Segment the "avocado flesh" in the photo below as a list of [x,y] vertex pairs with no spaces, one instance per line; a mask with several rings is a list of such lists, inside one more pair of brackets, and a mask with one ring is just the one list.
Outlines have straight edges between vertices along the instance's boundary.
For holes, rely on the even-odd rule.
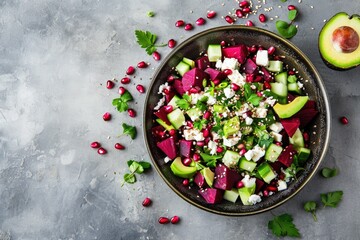
[[172,163],[170,166],[170,168],[174,175],[184,178],[190,178],[195,174],[197,170],[195,166],[191,167],[191,166],[188,167],[183,164],[180,157],[177,157]]
[[291,102],[287,104],[282,104],[276,103],[274,106],[274,110],[279,117],[283,119],[285,118],[289,118],[295,114],[302,109],[307,102],[309,98],[308,96],[298,96]]
[[360,36],[360,15],[353,15],[350,17],[347,13],[341,12],[332,17],[324,26],[321,31],[319,35],[319,50],[322,57],[326,64],[330,67],[334,69],[340,70],[344,70],[352,68],[358,66],[360,63],[360,44],[357,49],[352,52],[348,53],[337,51],[333,44],[332,37],[333,32],[340,27],[346,26],[351,28]]

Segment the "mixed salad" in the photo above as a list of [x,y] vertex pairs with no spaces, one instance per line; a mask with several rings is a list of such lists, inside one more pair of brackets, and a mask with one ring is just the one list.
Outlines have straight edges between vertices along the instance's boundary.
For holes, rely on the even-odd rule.
[[318,113],[315,102],[308,97],[303,86],[303,80],[296,71],[285,64],[282,57],[278,56],[274,47],[266,49],[261,46],[247,46],[243,44],[232,46],[223,46],[219,44],[210,44],[206,52],[195,59],[183,58],[169,75],[167,82],[159,87],[160,100],[154,108],[154,123],[152,133],[159,149],[166,155],[164,161],[168,163],[173,174],[183,179],[183,185],[191,187],[199,187],[198,193],[210,204],[215,204],[225,200],[236,203],[239,198],[243,205],[253,205],[277,192],[286,190],[289,183],[295,179],[298,172],[302,170],[311,153],[309,146],[309,135],[306,130],[313,119]]

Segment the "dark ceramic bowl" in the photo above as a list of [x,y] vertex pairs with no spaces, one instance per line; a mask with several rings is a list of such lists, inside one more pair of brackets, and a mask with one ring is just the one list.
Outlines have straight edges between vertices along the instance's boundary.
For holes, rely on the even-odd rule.
[[[157,171],[170,188],[174,191],[182,198],[192,204],[200,208],[213,213],[231,216],[239,216],[255,214],[267,211],[280,205],[296,195],[309,181],[315,173],[325,155],[329,143],[330,125],[330,112],[328,100],[322,79],[312,63],[299,49],[290,42],[269,31],[257,28],[240,26],[227,26],[210,29],[197,34],[189,38],[179,45],[165,58],[160,66],[155,73],[147,93],[144,112],[144,130],[146,146],[152,159],[153,165]],[[195,60],[199,55],[199,53],[206,50],[209,44],[218,44],[223,40],[231,44],[261,45],[267,48],[271,46],[276,47],[278,55],[286,56],[284,62],[292,68],[296,68],[301,76],[308,81],[303,81],[306,91],[311,99],[316,100],[317,108],[320,112],[309,131],[310,133],[317,132],[310,135],[310,146],[312,154],[307,163],[303,172],[299,175],[297,180],[291,182],[286,190],[277,193],[268,198],[264,198],[262,202],[252,206],[243,206],[239,201],[235,204],[224,200],[220,203],[215,205],[207,204],[203,198],[198,196],[198,189],[196,186],[190,189],[182,185],[182,179],[173,175],[170,169],[170,163],[165,164],[164,159],[165,155],[157,148],[156,143],[151,133],[151,129],[154,124],[153,108],[155,107],[159,99],[158,90],[160,85],[164,83],[172,69],[184,56]]]

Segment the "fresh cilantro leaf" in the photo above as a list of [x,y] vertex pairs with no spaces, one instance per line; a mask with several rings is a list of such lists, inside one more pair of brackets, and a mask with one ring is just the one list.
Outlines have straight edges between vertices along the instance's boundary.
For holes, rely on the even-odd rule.
[[126,173],[123,178],[124,178],[124,182],[122,183],[122,187],[123,186],[125,182],[131,184],[135,183],[136,182],[136,178],[134,174],[135,173]]
[[217,158],[218,159],[222,158],[222,156],[220,155],[211,155],[204,153],[200,153],[201,158],[202,158],[208,167],[216,167]]
[[144,171],[143,167],[136,161],[133,161],[129,168],[129,169],[131,173],[135,173],[135,172],[139,174],[143,173]]
[[296,17],[298,12],[297,12],[296,8],[295,10],[290,10],[288,14],[288,19],[291,21],[295,20]]
[[276,27],[280,35],[284,37],[285,38],[291,38],[296,35],[297,31],[297,28],[293,25],[281,20],[277,20],[279,21],[276,21]]
[[129,168],[135,160],[129,160],[128,159],[127,164]]
[[122,186],[126,183],[128,183],[132,184],[136,182],[136,178],[135,173],[140,174],[141,174],[151,167],[151,164],[147,162],[141,161],[140,162],[133,160],[128,160],[127,162],[128,168],[129,166],[130,173],[126,173],[124,176],[124,181],[121,186]]
[[130,139],[135,139],[137,134],[137,131],[135,126],[131,126],[126,124],[127,123],[123,123],[122,125],[123,129],[123,134],[128,135],[132,138]]
[[268,223],[268,228],[273,231],[271,232],[278,237],[286,236],[295,237],[300,237],[300,233],[296,227],[293,223],[293,219],[291,215],[287,214],[281,214],[283,215],[275,216],[272,221],[271,219]]
[[180,99],[176,101],[176,105],[180,108],[184,110],[188,110],[190,107],[190,103],[184,99]]
[[148,11],[147,14],[148,17],[154,17],[155,15],[156,14],[152,11]]
[[249,102],[256,107],[259,106],[260,102],[262,99],[262,97],[260,97],[256,94],[251,94],[247,100]]
[[309,201],[304,204],[304,209],[306,212],[310,212],[312,215],[315,222],[317,221],[316,211],[317,205],[317,203],[313,201]]
[[252,91],[250,84],[246,83],[245,85],[244,83],[244,95],[246,99],[249,99],[250,95],[251,97]]
[[194,122],[193,124],[196,129],[201,130],[203,127],[208,121],[205,119],[200,120],[194,121]]
[[139,44],[141,48],[145,48],[147,53],[148,54],[150,55],[157,50],[157,47],[161,47],[166,46],[166,44],[156,45],[155,44],[157,37],[156,35],[148,31],[136,30],[135,31],[135,35],[137,39],[137,43]]
[[326,178],[330,178],[335,176],[339,173],[338,172],[336,168],[328,168],[326,167],[321,170],[321,175]]
[[119,112],[123,112],[127,110],[128,110],[128,102],[133,100],[133,98],[129,91],[125,91],[125,93],[118,98],[113,99],[112,104],[112,105],[116,107]]
[[273,144],[274,139],[270,137],[263,137],[259,139],[258,143],[260,147],[267,149],[270,145],[272,142]]
[[201,101],[198,101],[196,104],[196,106],[200,111],[205,112],[203,111],[207,110],[207,104]]
[[188,102],[191,102],[191,96],[187,95],[189,94],[184,94],[183,93],[182,98]]
[[319,195],[321,196],[321,200],[324,205],[324,207],[328,206],[333,208],[337,207],[337,206],[342,199],[343,193],[343,191],[333,191],[335,192],[330,192]]
[[151,164],[149,162],[141,161],[139,162],[138,162],[144,169],[145,170],[150,168],[151,166]]

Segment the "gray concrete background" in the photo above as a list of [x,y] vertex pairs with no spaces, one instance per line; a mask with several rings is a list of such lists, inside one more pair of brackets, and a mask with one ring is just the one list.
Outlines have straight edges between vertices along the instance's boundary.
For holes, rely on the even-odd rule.
[[[277,239],[267,230],[267,222],[273,217],[270,212],[248,217],[231,218],[208,213],[190,205],[170,190],[154,170],[140,177],[136,184],[120,187],[123,174],[127,171],[126,160],[131,159],[151,161],[145,149],[141,127],[144,96],[137,93],[133,84],[127,86],[136,98],[137,119],[131,119],[125,114],[117,113],[111,105],[111,100],[117,96],[116,89],[109,91],[103,86],[107,79],[123,77],[127,67],[143,60],[150,62],[152,67],[138,72],[132,82],[148,86],[155,68],[159,65],[135,43],[134,29],[148,30],[157,34],[159,44],[173,38],[180,42],[192,35],[208,28],[228,24],[220,17],[238,6],[235,1],[210,1],[206,0],[186,1],[155,0],[151,1],[79,0],[64,1],[44,0],[29,1],[17,0],[1,0],[0,5],[0,234],[0,239],[227,239]],[[331,71],[322,62],[317,49],[317,36],[324,22],[337,12],[360,13],[360,2],[349,0],[288,1],[284,4],[279,0],[268,1],[262,8],[274,8],[266,15],[275,19],[261,24],[254,15],[249,18],[258,26],[274,31],[276,16],[286,20],[288,3],[296,5],[301,13],[298,19],[299,32],[292,40],[313,62],[323,77],[330,99],[333,121],[330,148],[322,166],[338,167],[341,173],[333,179],[324,179],[317,174],[302,192],[288,202],[272,211],[272,214],[291,213],[304,239],[360,239],[360,195],[359,191],[360,153],[359,142],[360,124],[360,68],[342,72]],[[343,189],[345,197],[337,209],[326,208],[318,211],[318,222],[313,221],[311,215],[302,209],[303,203],[309,200],[319,200],[319,193]],[[216,10],[219,16],[188,32],[174,27],[175,20],[181,19],[192,23],[200,16],[205,17],[207,10]],[[119,137],[122,121],[139,127],[138,138],[132,142],[128,137]],[[181,223],[177,225],[161,225],[157,223],[158,216],[181,216]],[[88,145],[95,140],[100,141],[110,152],[105,156],[100,156]],[[153,206],[145,209],[140,205],[145,196],[153,199]],[[121,142],[128,148],[120,153],[112,147],[115,142]],[[109,122],[102,121],[102,114],[107,111],[113,113],[113,119]],[[338,118],[344,115],[348,117],[350,124],[346,126],[340,124]],[[168,47],[159,49],[164,58],[170,51]],[[155,12],[155,17],[149,18],[146,13],[151,10]],[[240,20],[235,24],[244,24],[246,20]]]

